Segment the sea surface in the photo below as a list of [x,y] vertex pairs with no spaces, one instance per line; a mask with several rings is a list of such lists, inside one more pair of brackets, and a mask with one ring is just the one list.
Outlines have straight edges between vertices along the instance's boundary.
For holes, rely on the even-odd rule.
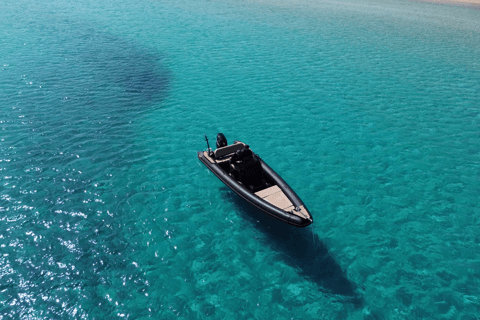
[[[401,0],[315,0],[125,0],[47,1],[17,0],[1,2],[0,18],[0,319],[462,319],[477,319],[480,314],[480,10]],[[200,163],[195,152],[206,149],[205,134],[213,146],[217,132],[223,132],[230,143],[237,139],[246,143],[289,183],[312,212],[314,224],[302,230],[273,220],[244,203]]]

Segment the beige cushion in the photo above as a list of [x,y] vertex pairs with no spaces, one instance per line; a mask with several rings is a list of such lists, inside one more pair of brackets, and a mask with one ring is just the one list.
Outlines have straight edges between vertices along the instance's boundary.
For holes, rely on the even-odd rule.
[[231,145],[230,145],[216,149],[214,153],[216,159],[234,153],[239,150],[243,150],[245,146],[243,143],[239,143]]

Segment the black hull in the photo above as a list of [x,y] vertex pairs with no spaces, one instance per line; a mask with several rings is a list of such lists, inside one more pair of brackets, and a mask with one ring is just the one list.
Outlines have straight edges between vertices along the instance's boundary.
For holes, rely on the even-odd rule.
[[[265,201],[256,195],[250,190],[239,183],[222,169],[218,164],[210,162],[204,155],[203,151],[197,153],[198,157],[203,164],[211,171],[228,187],[246,201],[258,209],[268,214],[273,217],[296,227],[305,227],[311,224],[313,221],[310,215],[309,219],[302,218],[292,213],[283,210]],[[305,205],[301,200],[282,178],[262,160],[260,159],[263,172],[280,188],[294,206],[297,207],[303,206],[308,213],[308,210]]]

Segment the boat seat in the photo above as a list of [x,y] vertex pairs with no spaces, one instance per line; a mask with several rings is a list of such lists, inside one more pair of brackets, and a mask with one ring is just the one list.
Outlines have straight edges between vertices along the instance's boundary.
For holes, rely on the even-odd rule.
[[245,144],[239,142],[232,145],[224,146],[226,147],[217,148],[214,153],[215,158],[217,159],[223,157],[227,155],[232,154],[239,150],[243,150],[245,146]]
[[246,162],[244,169],[244,182],[247,186],[248,185],[258,186],[262,184],[262,170],[260,162],[257,160],[257,161]]

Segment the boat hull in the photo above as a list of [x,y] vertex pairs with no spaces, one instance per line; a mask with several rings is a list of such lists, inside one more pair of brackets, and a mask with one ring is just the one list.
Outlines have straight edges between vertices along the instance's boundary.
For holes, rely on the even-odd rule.
[[261,159],[259,157],[263,173],[278,186],[283,193],[293,205],[295,207],[302,207],[303,211],[307,213],[305,219],[299,216],[279,208],[266,201],[241,184],[226,172],[216,163],[212,163],[206,158],[203,151],[197,153],[199,160],[212,172],[228,187],[246,201],[258,209],[271,216],[282,221],[297,227],[305,227],[311,224],[313,220],[306,207],[302,201],[283,179]]

